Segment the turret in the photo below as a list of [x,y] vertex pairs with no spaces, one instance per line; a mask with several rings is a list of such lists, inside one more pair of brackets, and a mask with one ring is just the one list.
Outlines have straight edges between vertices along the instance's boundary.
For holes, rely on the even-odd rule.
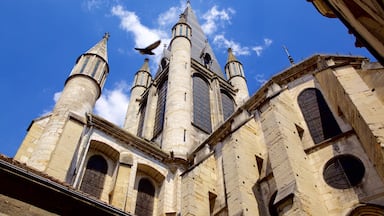
[[236,103],[237,106],[241,106],[249,97],[248,87],[247,86],[243,68],[242,64],[237,60],[233,53],[231,48],[229,48],[228,51],[228,57],[227,62],[225,66],[225,70],[229,83],[232,84],[237,91],[235,99]]
[[173,151],[173,155],[176,157],[186,158],[187,151],[192,146],[192,141],[187,138],[191,131],[192,94],[191,77],[191,27],[187,24],[185,14],[181,14],[179,21],[174,26],[172,29],[171,52],[169,66],[167,94],[165,110],[165,118],[162,143],[162,148],[166,151]]
[[[36,146],[29,160],[26,161],[28,165],[33,167],[41,171],[45,171],[60,179],[67,168],[65,163],[70,164],[73,155],[64,154],[63,152],[54,152],[60,149],[71,148],[71,146],[76,149],[77,143],[66,143],[61,139],[69,138],[61,135],[67,132],[65,128],[70,117],[74,115],[82,119],[86,119],[86,113],[92,112],[96,101],[99,97],[107,75],[109,71],[107,55],[107,43],[109,36],[107,32],[102,40],[78,58],[70,74],[65,83],[64,88],[40,137],[36,143]],[[63,164],[62,169],[61,176],[55,175],[60,171],[56,170],[52,171],[49,168],[50,164],[59,162],[61,160]],[[63,148],[61,145],[67,145]]]
[[152,81],[152,76],[151,76],[148,62],[149,62],[148,58],[144,59],[144,63],[140,69],[139,69],[135,75],[134,80],[133,87],[132,85],[130,99],[127,111],[124,125],[124,129],[125,129],[133,134],[137,134],[138,127],[140,115],[139,116],[139,111],[140,107],[141,97],[144,92],[148,87]]

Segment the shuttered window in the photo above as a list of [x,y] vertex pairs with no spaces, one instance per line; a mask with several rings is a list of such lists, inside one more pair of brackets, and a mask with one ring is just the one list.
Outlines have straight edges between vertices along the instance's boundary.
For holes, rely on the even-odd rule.
[[154,137],[155,137],[162,131],[164,122],[165,107],[166,103],[167,85],[167,80],[165,80],[160,86],[158,90],[158,98],[156,112],[155,120],[154,133]]
[[222,107],[223,111],[224,120],[228,119],[230,116],[234,111],[234,104],[232,98],[228,96],[228,94],[224,92],[221,92]]
[[135,215],[142,216],[149,216],[153,215],[154,202],[155,192],[155,188],[151,182],[147,179],[146,180],[145,178],[140,180],[138,187],[138,192],[136,202]]
[[211,128],[211,114],[210,107],[209,88],[208,84],[201,78],[197,76],[194,76],[193,79],[193,123],[198,127],[204,131],[210,133],[212,129]]
[[341,133],[341,131],[334,117],[321,93],[318,89],[314,88],[309,88],[300,93],[298,97],[298,103],[303,115],[311,135],[313,139],[316,144]]
[[83,177],[81,187],[80,185],[80,190],[93,196],[100,199],[104,185],[106,175],[108,168],[108,166],[106,160],[100,155],[94,155],[92,156],[91,156],[87,163],[86,169]]

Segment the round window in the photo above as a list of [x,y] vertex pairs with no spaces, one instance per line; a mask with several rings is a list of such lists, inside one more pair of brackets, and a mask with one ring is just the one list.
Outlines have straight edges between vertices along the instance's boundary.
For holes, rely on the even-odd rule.
[[326,183],[331,186],[338,189],[346,189],[355,186],[360,183],[364,176],[365,172],[365,168],[363,163],[359,159],[354,156],[350,155],[340,155],[329,160],[326,164],[323,172],[323,176]]

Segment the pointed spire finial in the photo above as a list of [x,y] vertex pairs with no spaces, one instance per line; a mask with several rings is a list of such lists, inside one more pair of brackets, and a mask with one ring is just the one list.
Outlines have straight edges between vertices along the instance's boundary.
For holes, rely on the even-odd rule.
[[145,71],[149,72],[150,71],[149,66],[149,58],[145,58],[144,61],[143,65],[142,66],[139,71]]
[[232,48],[228,48],[228,54],[227,63],[231,62],[238,61],[234,55],[233,52]]
[[283,46],[283,47],[288,57],[290,64],[293,65],[295,64],[294,60],[288,51],[287,47],[284,45]]
[[110,33],[109,32],[105,32],[104,36],[102,37],[105,38],[107,41],[110,37]]

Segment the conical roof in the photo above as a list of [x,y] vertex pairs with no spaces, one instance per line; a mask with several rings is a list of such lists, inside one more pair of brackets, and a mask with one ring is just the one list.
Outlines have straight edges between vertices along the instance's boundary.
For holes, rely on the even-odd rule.
[[87,51],[86,53],[89,54],[95,54],[99,56],[105,60],[107,62],[108,62],[107,47],[107,42],[109,38],[109,33],[105,33],[105,34],[101,40],[94,46]]
[[213,52],[211,47],[208,42],[207,38],[204,33],[193,11],[189,2],[188,2],[187,6],[184,12],[184,16],[188,25],[191,27],[192,31],[191,44],[192,42],[191,57],[199,62],[201,62],[201,54],[204,53],[208,53],[211,57],[212,61],[212,65],[210,67],[211,70],[219,76],[225,79],[221,67],[218,62]]
[[144,62],[142,66],[139,70],[140,71],[145,71],[150,73],[149,62],[148,64],[149,60],[150,59],[146,58],[145,57]]
[[227,64],[231,62],[239,62],[236,58],[234,54],[233,53],[232,48],[228,48],[228,53]]

